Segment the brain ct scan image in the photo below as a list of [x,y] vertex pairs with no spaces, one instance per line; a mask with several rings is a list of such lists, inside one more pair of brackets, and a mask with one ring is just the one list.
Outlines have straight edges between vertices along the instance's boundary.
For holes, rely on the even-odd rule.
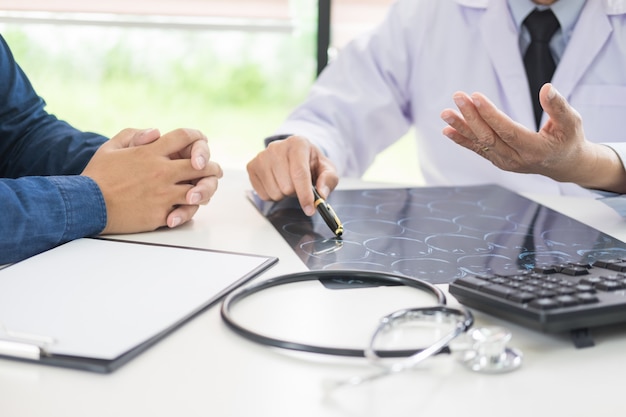
[[537,265],[571,263],[590,263],[599,258],[620,258],[626,255],[626,244],[584,224],[499,186],[483,185],[480,186],[404,188],[361,190],[335,190],[328,199],[344,226],[344,234],[336,238],[318,214],[308,218],[302,211],[295,197],[276,202],[265,202],[250,194],[251,200],[289,244],[309,269],[357,269],[395,273],[414,277],[436,284],[448,283],[467,274],[510,273],[519,270],[531,269]]

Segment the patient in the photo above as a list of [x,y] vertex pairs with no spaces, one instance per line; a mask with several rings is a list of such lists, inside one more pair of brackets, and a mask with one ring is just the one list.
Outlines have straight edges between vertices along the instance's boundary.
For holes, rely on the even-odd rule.
[[0,36],[0,210],[0,264],[13,263],[71,240],[93,235],[150,231],[165,226],[172,228],[185,223],[193,217],[200,205],[207,203],[216,191],[222,172],[221,167],[211,160],[207,139],[201,132],[189,129],[178,129],[163,135],[156,129],[143,130],[125,129],[109,140],[97,134],[80,131],[44,111],[45,103],[35,92],[28,79],[16,63],[5,40]]

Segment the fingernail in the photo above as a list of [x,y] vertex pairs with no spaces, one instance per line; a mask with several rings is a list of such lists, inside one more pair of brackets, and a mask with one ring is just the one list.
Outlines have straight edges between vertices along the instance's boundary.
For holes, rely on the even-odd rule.
[[146,136],[155,131],[157,129],[153,128],[147,128],[149,129],[145,129],[138,134],[142,137],[145,136]]
[[455,121],[454,120],[452,117],[448,116],[446,117],[443,118],[443,119],[446,123],[451,124]]
[[309,205],[308,205],[304,207],[303,210],[306,215],[311,216],[315,213],[315,210],[313,206]]
[[547,97],[548,97],[549,100],[552,100],[558,93],[555,87],[551,85],[550,86]]
[[455,103],[458,107],[460,107],[464,106],[466,102],[463,96],[454,96],[453,99]]
[[197,165],[198,165],[200,169],[204,169],[206,166],[206,161],[204,157],[202,156],[198,156],[196,159]]
[[201,194],[196,192],[193,192],[190,199],[190,204],[196,204],[200,202],[201,198]]
[[170,225],[170,228],[174,228],[181,224],[182,220],[181,217],[177,216],[173,218]]

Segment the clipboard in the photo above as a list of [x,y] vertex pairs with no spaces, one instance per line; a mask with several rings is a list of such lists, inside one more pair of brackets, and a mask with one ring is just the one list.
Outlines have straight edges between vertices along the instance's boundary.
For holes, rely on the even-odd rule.
[[0,357],[101,373],[109,373],[117,369],[206,309],[220,301],[228,293],[274,265],[279,258],[176,246],[97,238],[83,238],[65,244],[0,270]]

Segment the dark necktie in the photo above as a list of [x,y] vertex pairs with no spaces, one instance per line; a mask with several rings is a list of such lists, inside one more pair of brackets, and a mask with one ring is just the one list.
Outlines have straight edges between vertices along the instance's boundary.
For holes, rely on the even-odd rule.
[[543,84],[550,81],[555,70],[556,66],[550,50],[549,44],[552,37],[560,26],[558,21],[551,9],[546,9],[542,11],[536,9],[527,16],[523,23],[530,33],[531,38],[531,42],[524,56],[524,62],[531,94],[532,98],[537,129],[539,129],[541,119],[543,111],[539,101],[539,92]]

